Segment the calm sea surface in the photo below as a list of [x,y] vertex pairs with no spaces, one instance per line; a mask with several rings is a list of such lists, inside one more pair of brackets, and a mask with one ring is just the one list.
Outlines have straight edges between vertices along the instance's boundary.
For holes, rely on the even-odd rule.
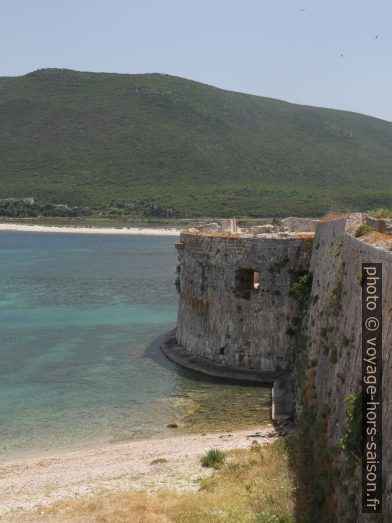
[[[1,232],[0,237],[0,458],[10,459],[86,447],[97,444],[133,439],[210,430],[231,430],[239,427],[254,426],[269,420],[270,390],[254,386],[241,386],[206,378],[179,368],[167,361],[159,352],[159,337],[176,325],[177,298],[174,285],[176,261],[173,237],[161,237],[20,233]],[[178,429],[167,429],[168,423],[178,423]]]

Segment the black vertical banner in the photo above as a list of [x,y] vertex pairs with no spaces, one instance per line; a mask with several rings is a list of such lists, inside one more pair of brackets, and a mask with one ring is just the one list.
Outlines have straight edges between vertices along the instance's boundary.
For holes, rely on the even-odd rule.
[[382,513],[382,508],[382,263],[362,263],[362,270],[362,513]]

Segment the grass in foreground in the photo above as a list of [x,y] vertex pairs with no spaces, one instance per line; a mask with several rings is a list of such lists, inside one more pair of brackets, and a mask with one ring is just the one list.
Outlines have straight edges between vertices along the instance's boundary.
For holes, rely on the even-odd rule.
[[252,523],[289,523],[295,521],[294,481],[290,468],[289,448],[283,439],[262,447],[256,444],[250,449],[233,450],[227,453],[225,461],[212,477],[201,481],[199,492],[176,493],[170,490],[163,490],[154,495],[132,492],[107,493],[93,497],[60,502],[37,511],[34,516],[22,521],[90,522],[115,523],[127,522],[138,523],[199,523],[203,522]]
[[200,460],[203,467],[209,467],[217,469],[221,466],[224,461],[225,457],[225,453],[221,451],[218,449],[210,449]]

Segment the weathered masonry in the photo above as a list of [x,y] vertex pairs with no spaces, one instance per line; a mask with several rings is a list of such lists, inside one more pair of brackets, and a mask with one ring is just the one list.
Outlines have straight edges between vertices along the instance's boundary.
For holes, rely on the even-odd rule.
[[179,254],[178,283],[180,298],[177,328],[177,340],[188,352],[228,366],[278,373],[292,369],[294,347],[291,328],[300,322],[301,314],[298,303],[290,292],[293,283],[302,275],[308,272],[313,239],[313,234],[292,235],[264,234],[255,237],[244,235],[212,235],[204,233],[184,232],[176,246]]
[[[184,365],[207,373],[238,377],[273,383],[285,384],[290,373],[295,380],[296,404],[295,418],[306,437],[309,474],[313,473],[318,495],[317,504],[325,521],[374,521],[361,513],[361,472],[358,450],[360,442],[353,440],[348,450],[341,447],[341,441],[353,435],[349,424],[361,422],[345,412],[350,398],[360,402],[362,353],[361,340],[361,266],[363,262],[382,263],[383,271],[383,456],[384,512],[392,519],[392,330],[392,220],[377,219],[361,214],[329,217],[320,221],[292,218],[282,221],[280,228],[264,225],[241,231],[232,220],[183,231],[177,244],[179,259],[177,284],[180,295],[177,331],[163,349],[169,357]],[[295,284],[305,279],[308,285],[306,299],[302,301],[294,291]],[[285,387],[277,387],[278,392],[285,393]]]

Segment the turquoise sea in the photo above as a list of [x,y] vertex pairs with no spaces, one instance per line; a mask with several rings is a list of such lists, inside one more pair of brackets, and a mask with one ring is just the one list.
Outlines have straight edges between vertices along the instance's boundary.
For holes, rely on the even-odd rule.
[[[1,232],[0,237],[0,458],[7,459],[39,455],[124,440],[211,430],[230,430],[240,427],[259,425],[269,419],[270,391],[256,386],[243,386],[206,378],[179,368],[165,359],[159,352],[159,338],[176,325],[177,297],[174,283],[177,260],[173,237],[27,233]],[[166,428],[169,423],[178,423],[178,429]]]

